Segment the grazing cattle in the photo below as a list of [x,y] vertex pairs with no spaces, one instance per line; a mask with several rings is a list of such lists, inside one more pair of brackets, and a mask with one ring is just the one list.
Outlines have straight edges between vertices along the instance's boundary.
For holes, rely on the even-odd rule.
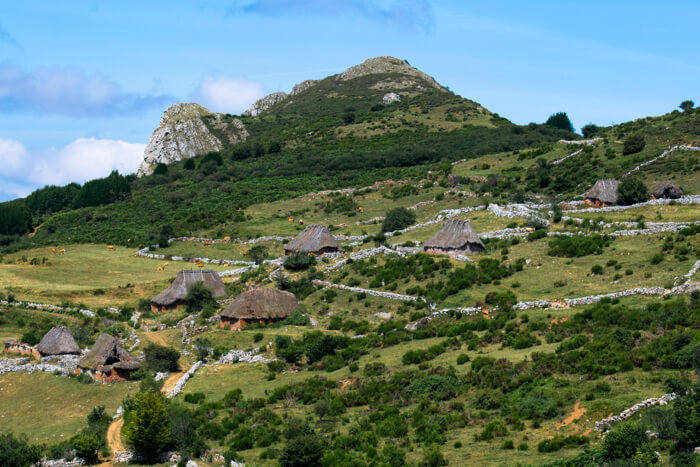
[[302,219],[299,219],[298,222],[300,225],[303,225],[304,223]]
[[212,244],[212,242],[210,241],[205,241],[204,244],[204,246],[208,246]]
[[110,250],[115,250],[115,247],[112,245],[108,245],[107,249],[108,248]]
[[164,269],[164,267],[162,266],[160,266],[158,267],[157,268],[158,271],[163,271]]
[[60,250],[59,249],[59,254],[64,254],[66,253],[66,249],[64,248]]
[[290,222],[294,222],[294,219],[292,217],[288,217],[288,221]]
[[56,249],[55,248],[51,248],[52,253],[56,254],[54,253],[56,253]]

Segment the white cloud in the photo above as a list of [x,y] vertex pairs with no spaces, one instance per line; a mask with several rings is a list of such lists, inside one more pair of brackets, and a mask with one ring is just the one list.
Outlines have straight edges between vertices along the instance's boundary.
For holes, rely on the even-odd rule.
[[[134,173],[143,159],[144,143],[130,143],[119,140],[88,138],[79,138],[63,147],[34,151],[28,150],[21,142],[10,139],[0,139],[0,179],[4,179],[3,191],[20,196],[25,196],[27,187],[38,188],[48,185],[61,185],[73,182],[83,183],[88,180],[106,176],[113,170],[118,170],[121,174]],[[7,185],[10,179],[15,180],[11,187]]]
[[239,114],[245,110],[253,103],[265,94],[263,88],[259,83],[238,78],[232,77],[214,77],[208,76],[203,79],[194,95],[197,102],[202,104],[210,110],[216,112]]

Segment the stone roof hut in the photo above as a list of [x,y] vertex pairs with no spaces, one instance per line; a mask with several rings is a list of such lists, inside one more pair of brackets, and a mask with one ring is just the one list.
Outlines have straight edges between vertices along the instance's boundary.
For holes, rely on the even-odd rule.
[[610,179],[603,179],[597,181],[593,187],[584,195],[587,200],[596,204],[604,204],[609,205],[616,204],[618,197],[617,191],[620,182],[618,180]]
[[103,333],[98,338],[90,351],[77,363],[78,371],[89,372],[95,379],[104,383],[109,382],[126,380],[131,372],[140,368],[141,363],[132,356],[123,346],[119,340],[108,334]]
[[37,349],[42,356],[55,355],[67,355],[71,354],[76,355],[81,353],[81,349],[75,340],[70,329],[65,326],[56,326],[44,335],[37,347]]
[[334,252],[339,250],[340,246],[327,227],[320,225],[310,225],[292,240],[284,246],[286,254],[299,253],[312,253],[318,255],[328,252]]
[[669,181],[656,181],[653,185],[650,191],[651,195],[658,199],[661,198],[677,199],[683,196],[683,192],[681,188],[673,182]]
[[267,324],[284,319],[293,313],[298,307],[298,302],[293,293],[271,288],[256,288],[240,294],[220,315],[220,326],[232,329],[241,329],[250,322],[258,322],[262,324]]
[[211,289],[214,298],[226,297],[226,289],[221,279],[215,270],[181,270],[170,286],[162,292],[151,299],[151,307],[153,311],[175,308],[184,303],[184,299],[190,286],[196,282],[201,281]]
[[424,250],[428,252],[461,252],[470,253],[482,251],[486,248],[483,243],[472,227],[469,221],[459,220],[454,219],[445,222],[442,229],[434,236],[424,243]]

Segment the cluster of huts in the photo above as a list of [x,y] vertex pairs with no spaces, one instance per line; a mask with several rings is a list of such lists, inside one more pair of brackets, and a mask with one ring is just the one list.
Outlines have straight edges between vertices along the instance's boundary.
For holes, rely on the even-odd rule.
[[[597,181],[593,187],[584,195],[585,201],[588,205],[599,207],[618,204],[618,189],[620,182],[614,179],[602,179]],[[671,181],[656,181],[653,185],[649,192],[652,197],[656,199],[677,199],[684,195],[681,188]]]
[[[98,338],[92,348],[84,354],[77,364],[76,373],[87,373],[96,380],[105,383],[127,380],[131,372],[140,368],[141,363],[128,352],[116,337],[103,333]],[[32,346],[22,343],[16,339],[5,339],[3,348],[7,352],[33,356],[38,359],[45,357],[70,355],[79,356],[83,354],[70,329],[64,326],[56,326],[44,335],[38,345]]]

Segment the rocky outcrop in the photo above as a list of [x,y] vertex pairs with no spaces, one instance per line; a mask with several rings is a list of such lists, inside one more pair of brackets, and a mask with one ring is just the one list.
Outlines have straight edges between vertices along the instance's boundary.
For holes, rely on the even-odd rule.
[[258,100],[249,107],[249,109],[243,112],[244,116],[254,117],[267,110],[273,106],[283,101],[289,97],[287,93],[281,92],[275,92],[264,97]]
[[407,61],[388,56],[382,56],[368,59],[358,65],[348,68],[336,78],[340,80],[350,80],[371,74],[396,73],[419,77],[433,87],[442,90],[447,90],[433,78],[425,73],[411,66]]
[[399,94],[392,92],[385,94],[382,99],[382,104],[387,105],[389,105],[396,102],[400,102],[401,99]]
[[[205,108],[195,103],[179,103],[171,106],[164,113],[158,127],[153,133],[144,151],[144,159],[136,174],[140,177],[151,174],[157,164],[162,163],[168,164],[188,158],[223,149],[223,142],[213,134],[205,123],[204,118],[210,119],[212,126],[231,143],[242,141],[248,136],[243,123],[239,120],[235,120],[229,125],[223,121],[221,115],[213,114]],[[228,131],[223,130],[230,127]]]
[[293,87],[291,92],[290,95],[291,96],[298,94],[302,92],[316,84],[319,81],[315,80],[306,80],[297,84]]

